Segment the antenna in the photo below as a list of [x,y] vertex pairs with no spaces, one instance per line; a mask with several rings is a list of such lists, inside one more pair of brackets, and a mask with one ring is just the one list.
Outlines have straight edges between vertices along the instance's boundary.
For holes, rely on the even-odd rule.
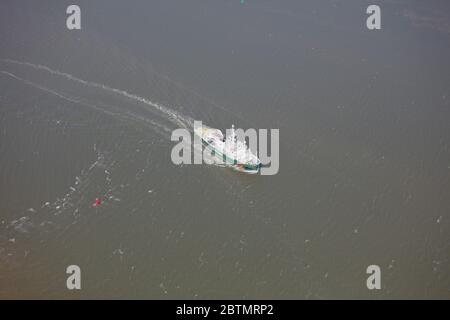
[[232,140],[233,146],[234,160],[234,164],[238,163],[237,162],[237,158],[236,160],[237,155],[236,140],[235,133],[234,124],[232,124]]

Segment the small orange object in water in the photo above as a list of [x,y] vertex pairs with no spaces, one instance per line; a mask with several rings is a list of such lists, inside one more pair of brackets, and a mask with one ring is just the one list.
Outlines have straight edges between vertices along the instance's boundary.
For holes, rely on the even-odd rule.
[[96,198],[95,200],[95,204],[94,202],[93,206],[97,206],[101,205],[101,201],[100,198]]

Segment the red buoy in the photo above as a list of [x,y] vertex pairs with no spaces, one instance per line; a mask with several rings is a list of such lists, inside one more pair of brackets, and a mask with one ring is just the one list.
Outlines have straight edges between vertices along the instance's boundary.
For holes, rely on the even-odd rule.
[[94,202],[93,206],[97,206],[101,205],[101,201],[100,198],[96,198],[95,200],[95,204]]

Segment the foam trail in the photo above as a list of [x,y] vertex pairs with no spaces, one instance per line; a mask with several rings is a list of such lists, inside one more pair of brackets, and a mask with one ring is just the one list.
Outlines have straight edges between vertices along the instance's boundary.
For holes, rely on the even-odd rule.
[[48,88],[35,83],[17,76],[9,72],[1,70],[0,72],[13,78],[29,85],[38,89],[42,90],[46,92],[54,95],[62,99],[70,102],[75,103],[81,104],[101,111],[107,113],[111,115],[116,115],[116,114],[100,108],[94,105],[85,103],[79,100],[66,96]]
[[135,121],[139,121],[147,123],[150,123],[152,127],[156,127],[160,129],[160,133],[164,135],[170,131],[168,128],[158,123],[151,120],[128,112],[126,116],[119,113],[112,112],[103,108],[99,107],[95,104],[87,103],[82,101],[62,94],[56,91],[40,85],[26,79],[20,77],[12,73],[2,70],[0,73],[7,75],[15,79],[33,87],[41,90],[56,96],[64,100],[86,106],[105,113],[109,115],[126,119]]
[[193,120],[187,117],[181,115],[175,111],[169,108],[147,99],[120,89],[113,88],[106,85],[94,82],[84,80],[67,73],[52,69],[46,66],[38,64],[34,64],[29,62],[23,62],[10,59],[1,59],[1,61],[8,63],[22,65],[31,67],[38,70],[42,70],[54,75],[61,76],[69,80],[77,82],[87,86],[98,88],[121,95],[130,99],[143,103],[152,107],[158,110],[167,116],[169,120],[173,120],[179,125],[185,128],[193,128]]

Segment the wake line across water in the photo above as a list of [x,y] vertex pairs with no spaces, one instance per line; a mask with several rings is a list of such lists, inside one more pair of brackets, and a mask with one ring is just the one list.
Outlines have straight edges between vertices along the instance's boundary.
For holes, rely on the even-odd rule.
[[77,82],[89,87],[99,88],[125,97],[142,103],[151,107],[159,111],[166,116],[168,120],[184,128],[193,129],[193,119],[187,116],[182,115],[168,107],[162,105],[124,90],[113,88],[109,86],[102,84],[90,81],[84,80],[80,78],[74,76],[68,73],[59,71],[43,65],[9,59],[1,59],[2,62],[13,64],[27,66],[38,70],[42,70],[54,75],[63,77],[69,80]]
[[80,100],[75,99],[62,94],[46,87],[40,85],[33,82],[20,77],[12,73],[2,70],[1,73],[9,76],[33,87],[39,89],[56,96],[64,100],[74,103],[76,103],[91,107],[95,109],[100,110],[111,115],[114,115],[114,113],[108,111],[97,107],[97,106],[90,104],[85,103]]
[[0,73],[4,74],[15,79],[33,87],[48,93],[56,96],[66,101],[82,105],[102,112],[114,117],[118,117],[123,118],[128,120],[139,121],[147,123],[150,123],[152,127],[156,130],[156,129],[163,130],[157,132],[170,132],[171,130],[163,125],[151,120],[138,115],[133,114],[129,112],[125,115],[118,113],[113,112],[99,106],[95,104],[85,102],[79,99],[76,99],[58,92],[56,91],[26,79],[20,77],[12,73],[2,70],[1,69]]

